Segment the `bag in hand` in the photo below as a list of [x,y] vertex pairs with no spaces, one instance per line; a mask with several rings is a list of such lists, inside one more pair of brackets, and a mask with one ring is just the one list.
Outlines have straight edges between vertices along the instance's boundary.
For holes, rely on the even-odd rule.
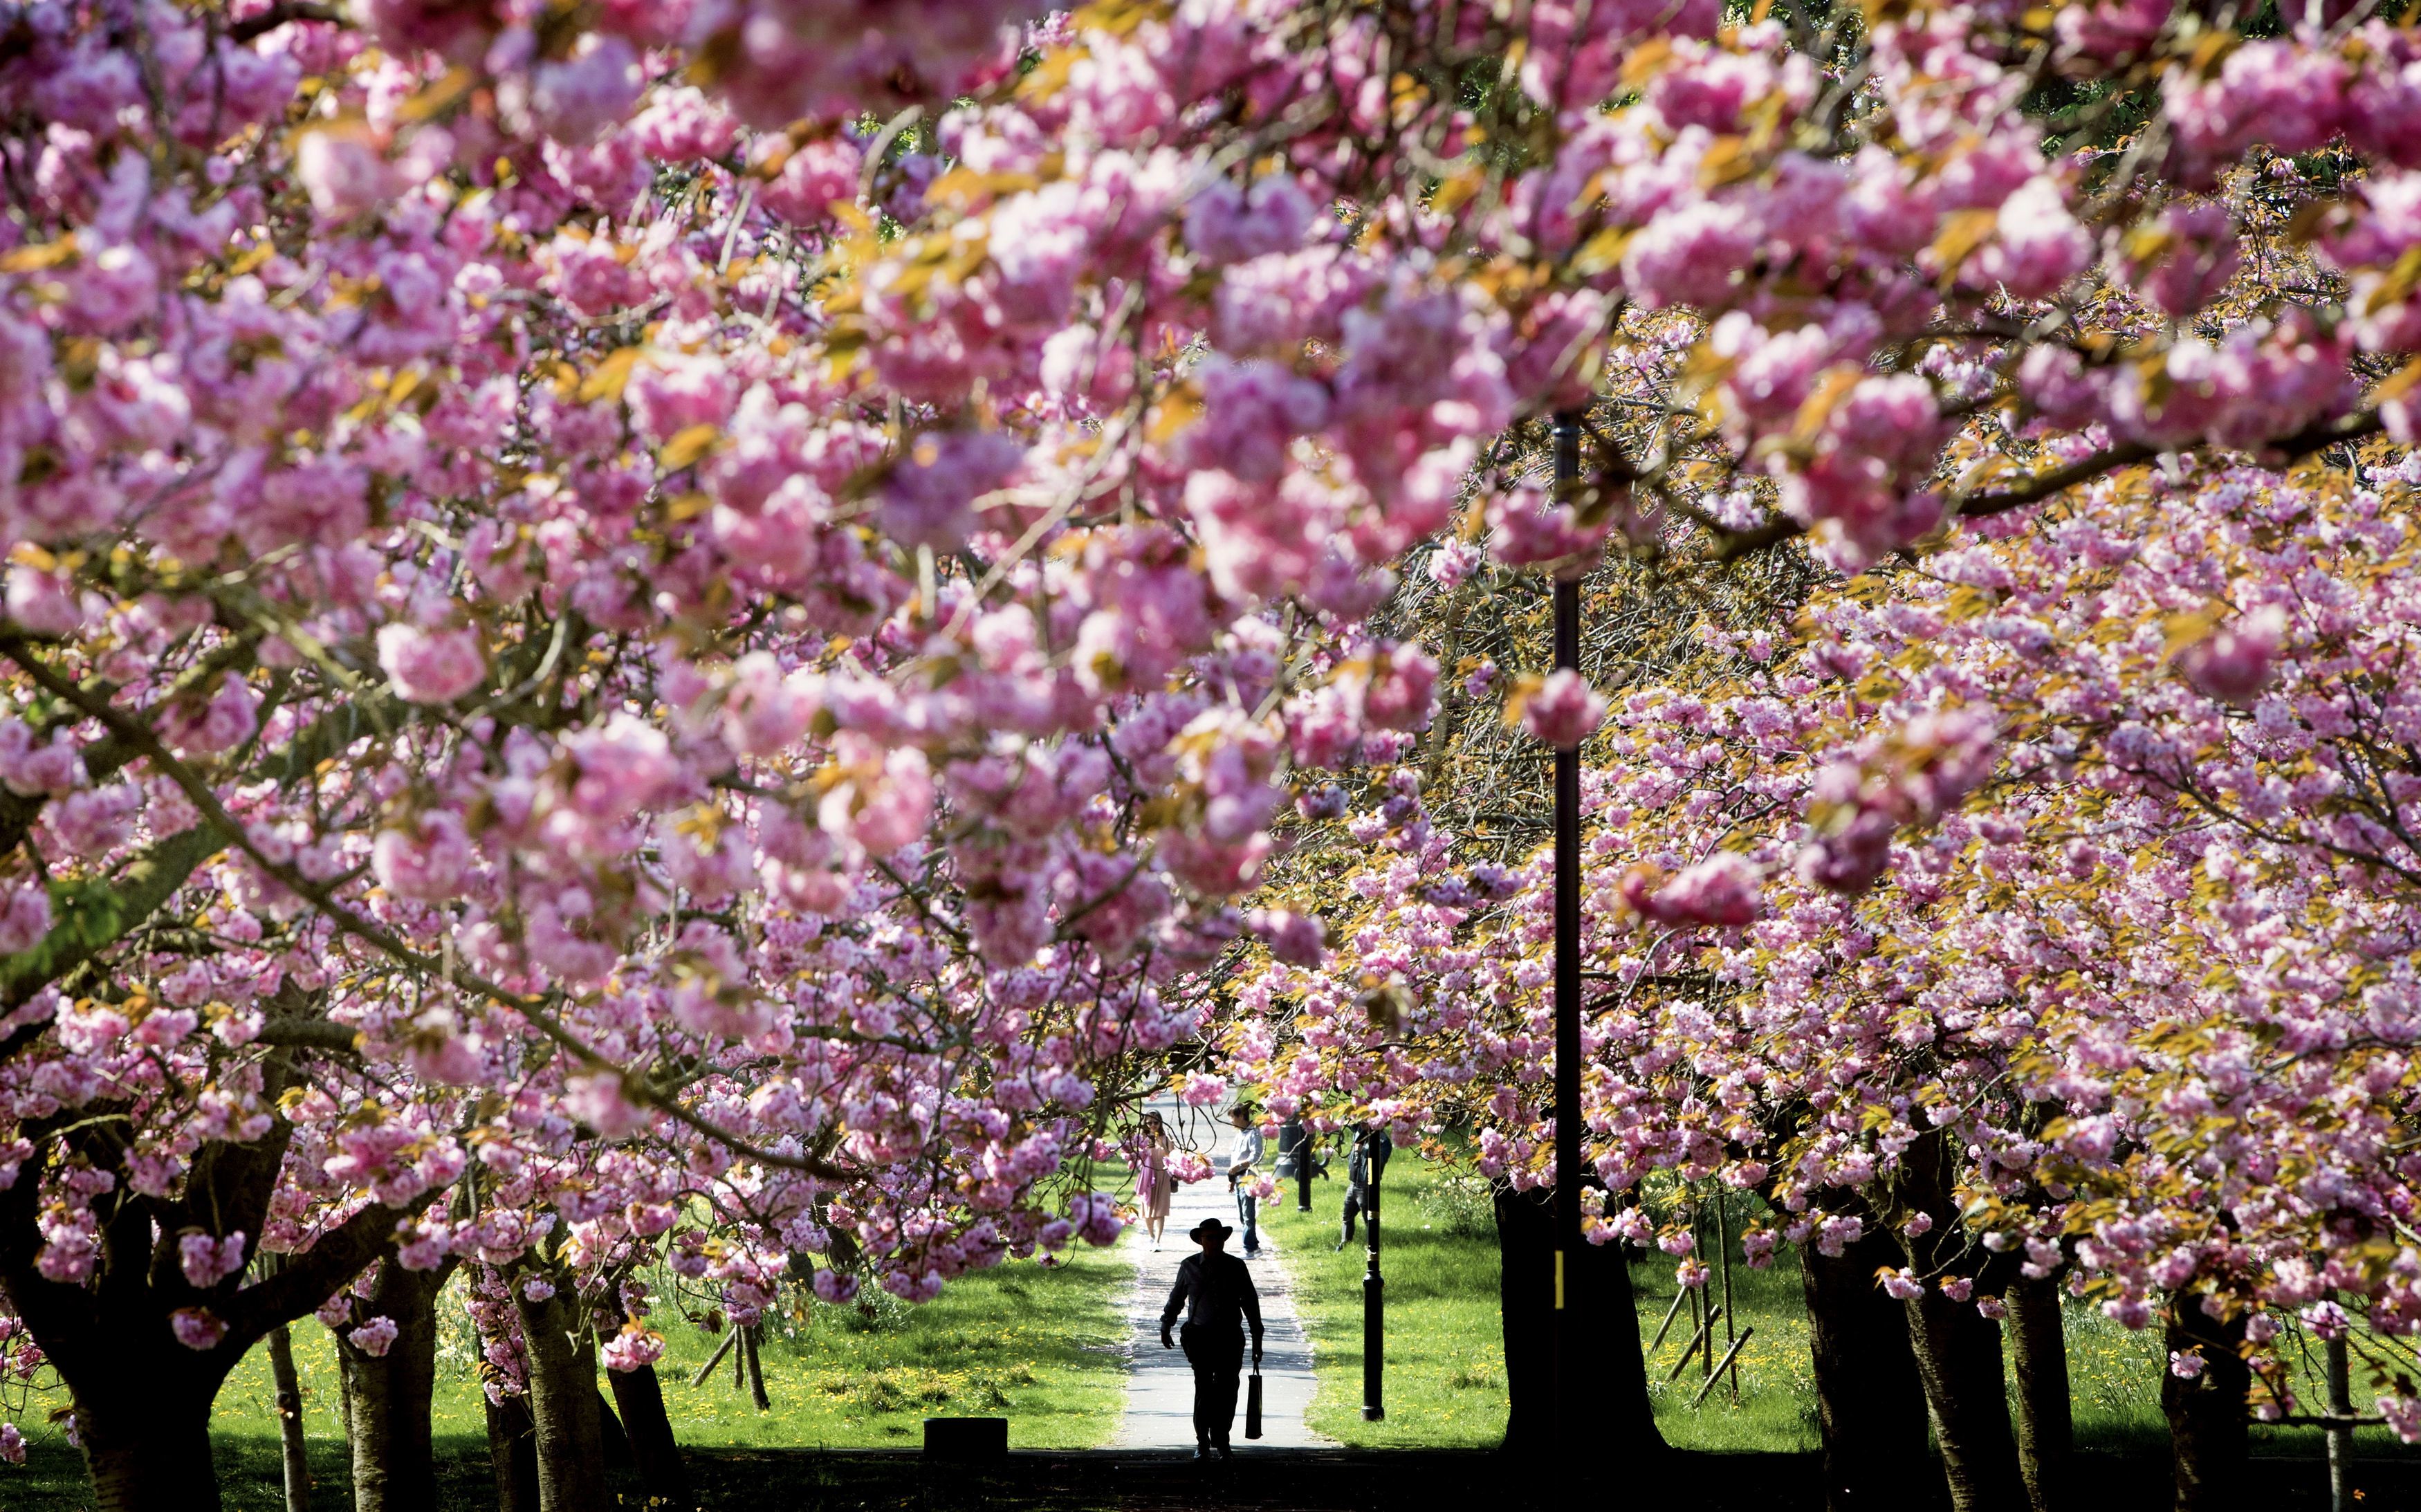
[[1262,1379],[1257,1364],[1248,1380],[1245,1423],[1245,1435],[1248,1440],[1257,1440],[1262,1437]]

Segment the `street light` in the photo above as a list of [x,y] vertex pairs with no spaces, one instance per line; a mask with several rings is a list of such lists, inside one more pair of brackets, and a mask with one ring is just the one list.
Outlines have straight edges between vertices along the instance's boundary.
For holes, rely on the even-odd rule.
[[[1579,754],[1576,746],[1555,750],[1554,974],[1555,1058],[1554,1099],[1555,1161],[1552,1346],[1554,1417],[1560,1443],[1581,1429],[1576,1398],[1585,1348],[1570,1323],[1581,1245],[1581,1005]],[[1576,574],[1557,577],[1554,590],[1554,667],[1579,671],[1580,580]],[[1559,411],[1554,419],[1554,476],[1560,503],[1579,475],[1581,413]]]
[[1313,1211],[1312,1182],[1315,1173],[1315,1145],[1307,1127],[1299,1116],[1281,1129],[1282,1143],[1289,1129],[1292,1133],[1292,1149],[1298,1186],[1297,1211],[1306,1213]]
[[1367,1177],[1363,1207],[1367,1228],[1367,1268],[1364,1282],[1364,1378],[1365,1398],[1361,1414],[1365,1421],[1376,1422],[1383,1419],[1384,1305],[1381,1256],[1380,1185],[1383,1168],[1370,1130],[1361,1135]]

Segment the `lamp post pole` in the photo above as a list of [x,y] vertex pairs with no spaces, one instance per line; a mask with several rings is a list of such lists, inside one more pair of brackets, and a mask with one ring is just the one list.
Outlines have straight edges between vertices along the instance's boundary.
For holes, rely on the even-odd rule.
[[1381,1255],[1380,1191],[1382,1169],[1366,1136],[1365,1159],[1367,1180],[1362,1204],[1367,1229],[1367,1267],[1364,1281],[1364,1399],[1362,1418],[1373,1422],[1383,1420],[1384,1309]]
[[[1574,1294],[1581,1243],[1581,1003],[1579,753],[1576,747],[1554,751],[1554,959],[1555,1060],[1554,1107],[1555,1161],[1552,1339],[1555,1443],[1570,1445],[1582,1427],[1577,1398],[1585,1348],[1572,1324],[1578,1300]],[[1554,591],[1554,667],[1559,670],[1579,668],[1581,581],[1576,575],[1557,578]],[[1578,411],[1562,411],[1554,420],[1554,477],[1560,494],[1579,477],[1581,414]]]

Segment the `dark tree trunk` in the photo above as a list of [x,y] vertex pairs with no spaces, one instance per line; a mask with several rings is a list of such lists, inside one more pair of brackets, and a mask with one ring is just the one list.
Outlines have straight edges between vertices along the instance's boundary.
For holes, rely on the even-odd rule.
[[1577,1304],[1560,1315],[1554,1306],[1554,1238],[1552,1191],[1539,1189],[1525,1192],[1499,1190],[1493,1203],[1500,1250],[1500,1302],[1507,1372],[1508,1417],[1504,1447],[1507,1453],[1528,1456],[1539,1450],[1553,1430],[1554,1336],[1558,1330],[1589,1341],[1593,1365],[1576,1384],[1582,1395],[1573,1420],[1592,1425],[1591,1451],[1632,1465],[1663,1455],[1667,1447],[1655,1425],[1648,1386],[1639,1323],[1624,1245],[1586,1246],[1571,1277],[1567,1298]]
[[207,1430],[216,1381],[208,1392],[179,1390],[180,1381],[154,1380],[150,1391],[130,1380],[130,1390],[113,1394],[113,1404],[98,1411],[79,1400],[77,1425],[98,1512],[215,1512],[222,1504]]
[[539,1504],[538,1464],[535,1431],[526,1396],[508,1395],[500,1402],[489,1401],[486,1411],[490,1453],[498,1512],[537,1512]]
[[1552,1281],[1552,1211],[1539,1192],[1523,1193],[1502,1188],[1494,1193],[1493,1208],[1500,1250],[1500,1302],[1508,1406],[1504,1450],[1508,1454],[1528,1457],[1544,1447],[1553,1428]]
[[2249,1441],[2247,1408],[2251,1372],[2237,1350],[2245,1332],[2243,1317],[2223,1324],[2204,1315],[2193,1298],[2179,1298],[2173,1302],[2179,1316],[2168,1327],[2166,1343],[2171,1352],[2199,1348],[2205,1365],[2198,1379],[2185,1380],[2169,1371],[2162,1380],[2162,1404],[2170,1427],[2176,1512],[2229,1512],[2248,1504]]
[[1905,1507],[1932,1478],[1924,1391],[1909,1339],[1908,1316],[1875,1282],[1876,1270],[1900,1260],[1896,1240],[1873,1229],[1838,1257],[1824,1256],[1811,1244],[1800,1249],[1823,1455],[1827,1512]]
[[1951,1192],[1949,1162],[1958,1158],[1938,1132],[1912,1143],[1903,1158],[1900,1195],[1931,1222],[1922,1236],[1900,1231],[1907,1265],[1924,1281],[1923,1292],[1904,1303],[1910,1339],[1954,1512],[2023,1512],[2027,1501],[2008,1408],[2000,1328],[1978,1312],[1973,1302],[1955,1302],[1940,1290],[1939,1282],[1968,1272],[1960,1265],[1968,1242]]
[[275,1393],[274,1400],[281,1443],[284,1494],[287,1512],[309,1512],[309,1475],[306,1437],[302,1417],[302,1393],[292,1352],[290,1326],[281,1324],[270,1333],[267,1342]]
[[686,1471],[664,1400],[660,1380],[650,1364],[629,1371],[606,1371],[645,1495],[663,1499],[672,1508],[687,1508],[693,1504]]
[[528,1358],[529,1401],[536,1430],[539,1512],[605,1512],[609,1504],[605,1483],[593,1333],[574,1297],[563,1291],[538,1302],[516,1291]]
[[630,1440],[615,1410],[601,1388],[596,1391],[596,1413],[599,1425],[601,1448],[608,1470],[632,1471],[635,1463]]
[[1955,1302],[1929,1285],[1922,1296],[1904,1302],[1911,1341],[1954,1512],[2022,1512],[2025,1497],[2007,1406],[2000,1333],[1997,1325],[1982,1317],[1970,1302]]
[[436,1300],[452,1267],[420,1273],[391,1263],[383,1266],[363,1313],[390,1317],[399,1330],[384,1355],[365,1355],[340,1333],[337,1348],[344,1363],[355,1512],[434,1512],[437,1503],[431,1425],[437,1338]]
[[[208,1436],[211,1404],[229,1369],[273,1331],[308,1314],[375,1259],[393,1251],[400,1210],[373,1202],[320,1235],[310,1250],[252,1274],[254,1255],[206,1287],[191,1284],[178,1252],[188,1229],[219,1236],[260,1233],[267,1222],[292,1128],[275,1116],[264,1136],[250,1142],[207,1141],[195,1152],[176,1199],[127,1192],[94,1208],[102,1227],[98,1272],[86,1284],[53,1281],[39,1268],[47,1165],[31,1169],[0,1192],[0,1292],[66,1384],[74,1405],[98,1505],[109,1512],[144,1508],[214,1509],[220,1504]],[[97,1101],[21,1125],[45,1162],[65,1159],[113,1176],[125,1170],[129,1151],[121,1104]],[[259,1095],[272,1107],[295,1079],[290,1050],[279,1048],[261,1062]],[[220,1327],[218,1341],[205,1349],[179,1344],[171,1321],[180,1312],[208,1316]],[[307,1018],[317,1006],[290,985],[281,990],[280,1011]]]
[[[1655,1423],[1643,1352],[1643,1342],[1627,1244],[1616,1239],[1601,1245],[1584,1245],[1576,1267],[1583,1314],[1573,1324],[1594,1350],[1603,1350],[1603,1368],[1591,1364],[1583,1380],[1590,1394],[1581,1405],[1581,1422],[1589,1423],[1609,1454],[1625,1463],[1661,1459],[1669,1449]],[[1548,1261],[1551,1287],[1553,1260]]]
[[2006,1289],[2011,1358],[2016,1379],[2018,1448],[2030,1512],[2061,1512],[2074,1504],[2072,1418],[2061,1300],[2056,1277],[2035,1280],[2020,1277]]

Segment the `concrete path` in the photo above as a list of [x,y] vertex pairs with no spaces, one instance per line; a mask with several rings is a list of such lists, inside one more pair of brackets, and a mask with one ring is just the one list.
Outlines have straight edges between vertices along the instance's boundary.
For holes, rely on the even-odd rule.
[[[1222,1122],[1206,1129],[1199,1115],[1181,1121],[1173,1106],[1161,1108],[1182,1142],[1190,1134],[1197,1146],[1209,1144],[1212,1128],[1219,1138],[1212,1156],[1217,1172],[1209,1180],[1177,1187],[1162,1250],[1155,1254],[1140,1222],[1122,1239],[1137,1268],[1128,1311],[1132,1351],[1126,1410],[1113,1447],[1119,1449],[1193,1449],[1193,1377],[1181,1349],[1164,1349],[1159,1343],[1159,1319],[1181,1260],[1197,1248],[1181,1237],[1204,1217],[1213,1216],[1239,1231],[1228,1242],[1229,1253],[1241,1254],[1242,1234],[1224,1174],[1235,1130]],[[1264,1226],[1259,1258],[1250,1261],[1265,1325],[1263,1438],[1248,1441],[1244,1436],[1244,1393],[1241,1390],[1232,1442],[1240,1456],[1263,1448],[1293,1448],[1326,1445],[1333,1442],[1309,1430],[1304,1421],[1315,1386],[1309,1343],[1301,1327],[1273,1240]]]

